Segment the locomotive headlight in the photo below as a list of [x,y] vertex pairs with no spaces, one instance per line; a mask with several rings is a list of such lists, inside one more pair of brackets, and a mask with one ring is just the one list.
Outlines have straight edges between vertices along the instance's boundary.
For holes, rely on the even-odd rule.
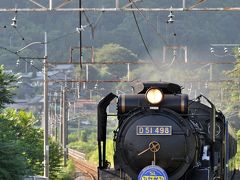
[[154,88],[150,88],[146,93],[146,98],[149,102],[150,103],[155,105],[156,104],[160,103],[162,101],[163,97],[163,93],[158,89]]

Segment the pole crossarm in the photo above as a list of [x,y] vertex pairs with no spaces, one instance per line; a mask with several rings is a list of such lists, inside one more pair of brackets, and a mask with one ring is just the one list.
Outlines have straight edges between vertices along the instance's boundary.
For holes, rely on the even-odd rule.
[[[140,64],[141,65],[148,64],[152,64],[151,62],[141,61],[110,61],[96,62],[86,61],[81,63],[84,65],[102,65],[113,65],[111,64],[118,65],[131,64],[135,65]],[[234,64],[237,62],[229,60],[221,61],[214,60],[212,61],[200,60],[202,61],[197,60],[199,61],[193,61],[185,63],[180,63],[182,64],[197,65],[214,64]],[[66,62],[61,62],[53,61],[55,62],[48,61],[48,64],[55,65],[61,65],[68,64],[79,65],[79,62],[70,62],[72,63]],[[161,63],[162,65],[167,64],[165,63]]]
[[236,12],[240,11],[240,7],[216,7],[210,8],[212,7],[200,8],[160,8],[162,7],[156,8],[100,8],[96,7],[96,8],[52,8],[0,8],[0,12],[45,12],[49,11],[62,12],[72,12],[76,11],[87,12],[135,12],[139,11],[146,12],[170,12],[168,11],[181,12],[195,11],[204,12],[210,12],[225,11]]
[[[48,82],[60,83],[61,82],[78,83],[128,83],[135,82],[133,83],[141,82],[143,81],[137,80],[132,81],[124,80],[48,80]],[[204,83],[216,83],[231,82],[240,83],[240,80],[234,79],[223,79],[221,80],[186,80],[180,81],[178,82],[187,83],[197,83],[195,82]]]
[[[81,63],[84,64],[90,64],[95,65],[93,64],[98,65],[102,65],[100,64],[104,65],[111,64],[117,65],[115,64],[149,64],[149,62],[139,61],[109,61],[95,62],[89,61],[85,61]],[[58,61],[53,62],[49,61],[48,63],[52,65],[70,64],[80,65],[78,64],[80,63],[75,61],[71,62],[56,62]]]
[[240,46],[240,44],[210,44],[211,46],[220,47],[229,46],[232,47],[230,46],[236,47]]

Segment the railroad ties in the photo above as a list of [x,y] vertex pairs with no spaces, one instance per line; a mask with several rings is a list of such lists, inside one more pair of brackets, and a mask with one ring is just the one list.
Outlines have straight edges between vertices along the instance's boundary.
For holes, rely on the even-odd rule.
[[72,149],[68,149],[68,152],[69,158],[73,160],[75,167],[78,172],[77,175],[78,177],[75,179],[88,180],[97,180],[97,167],[89,162],[85,159],[85,154],[78,151]]

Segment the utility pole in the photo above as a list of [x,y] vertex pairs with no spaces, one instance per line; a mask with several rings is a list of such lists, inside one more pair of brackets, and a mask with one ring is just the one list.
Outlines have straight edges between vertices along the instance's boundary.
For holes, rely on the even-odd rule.
[[188,59],[187,55],[188,57],[187,46],[164,46],[163,49],[163,63],[166,63],[166,54],[168,49],[173,50],[173,53],[175,50],[175,53],[177,49],[180,49],[184,51],[184,63],[188,63]]
[[[82,29],[81,31],[82,25],[82,13],[83,12],[79,11],[79,29],[80,27],[79,36],[80,50],[80,60],[79,65],[80,63],[80,67],[82,70]],[[82,6],[82,0],[79,0],[79,10]]]
[[45,48],[44,63],[43,61],[44,67],[44,175],[48,180],[49,174],[49,152],[48,135],[48,72],[47,55],[47,34],[45,31],[45,38],[44,45],[45,43]]
[[59,137],[61,146],[63,143],[63,88],[61,85],[60,103],[60,126],[59,131],[60,137],[59,135],[60,139]]
[[67,135],[68,137],[67,130],[68,129],[67,122],[67,114],[66,109],[67,111],[66,106],[66,87],[64,87],[63,90],[63,149],[64,153],[63,151],[64,155],[64,166],[68,165],[67,164]]
[[130,81],[130,64],[128,62],[127,67],[127,80]]
[[58,137],[58,133],[57,135],[58,130],[58,126],[57,128],[58,124],[57,111],[57,93],[55,98],[54,105],[54,110],[55,124],[55,139],[57,143]]

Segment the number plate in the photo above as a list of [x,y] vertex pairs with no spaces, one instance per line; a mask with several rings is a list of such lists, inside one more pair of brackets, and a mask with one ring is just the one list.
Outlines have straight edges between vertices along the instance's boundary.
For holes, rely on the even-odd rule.
[[172,135],[172,126],[137,126],[136,131],[137,135]]

